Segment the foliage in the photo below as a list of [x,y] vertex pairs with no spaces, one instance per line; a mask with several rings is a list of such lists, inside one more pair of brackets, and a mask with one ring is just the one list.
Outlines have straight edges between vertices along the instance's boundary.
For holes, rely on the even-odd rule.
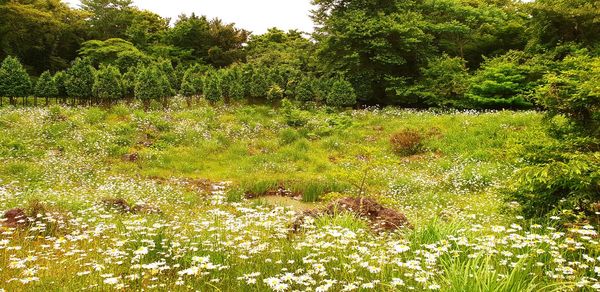
[[352,106],[356,104],[356,95],[352,86],[348,81],[342,79],[334,81],[330,91],[327,96],[326,103],[331,106],[337,107],[341,107]]
[[112,66],[108,65],[107,66],[103,66],[98,70],[96,72],[95,77],[95,81],[93,85],[93,92],[95,97],[101,100],[106,101],[116,100],[120,99],[123,95],[122,77],[118,69]]
[[467,94],[469,101],[474,107],[499,109],[506,108],[526,108],[532,105],[528,100],[528,96],[535,87],[535,80],[530,80],[531,74],[529,70],[523,63],[524,58],[522,52],[512,52],[496,58],[488,59],[483,63],[481,68],[473,75]]
[[170,83],[165,75],[158,67],[154,66],[140,68],[136,76],[135,81],[135,87],[134,91],[135,97],[145,101],[155,100],[169,96],[171,93]]
[[315,99],[315,95],[313,91],[313,86],[314,82],[312,78],[306,77],[302,79],[301,79],[295,89],[295,96],[296,100],[303,102],[314,101]]
[[404,156],[408,156],[413,155],[418,153],[422,150],[423,146],[423,138],[422,134],[415,130],[409,129],[404,130],[400,131],[393,134],[390,139],[390,142],[393,152],[399,155]]
[[66,87],[66,82],[67,76],[65,72],[64,71],[60,71],[55,73],[53,77],[54,81],[55,84],[58,91],[57,96],[60,97],[67,97],[68,95]]
[[214,71],[208,73],[205,77],[203,87],[203,93],[205,98],[209,101],[214,102],[218,101],[222,99],[222,92],[220,86],[220,77],[218,72]]
[[180,94],[186,97],[190,97],[197,96],[202,94],[203,86],[203,76],[198,72],[196,68],[190,68],[185,71],[180,88]]
[[583,217],[594,216],[597,211],[595,205],[600,199],[600,81],[598,77],[600,72],[600,58],[591,56],[583,51],[559,61],[556,73],[547,74],[542,80],[542,84],[535,92],[536,101],[548,109],[546,119],[548,131],[555,139],[551,145],[530,144],[524,155],[527,166],[517,173],[516,182],[511,190],[512,198],[521,203],[525,214],[532,217],[573,209],[583,213]]
[[40,97],[54,97],[58,96],[59,92],[57,85],[55,80],[49,71],[44,71],[40,76],[37,81],[35,86],[34,91],[35,96]]
[[67,93],[70,97],[83,99],[92,97],[93,93],[93,86],[95,79],[95,69],[91,65],[89,59],[83,59],[77,58],[74,62],[70,68],[66,72],[65,86]]
[[421,69],[422,78],[417,84],[415,90],[421,97],[427,105],[443,107],[462,107],[465,103],[464,99],[469,83],[469,74],[466,67],[465,60],[459,57],[451,57],[447,55],[434,58],[430,60],[427,66]]
[[32,84],[29,76],[17,58],[9,56],[2,61],[0,68],[0,96],[17,97],[24,97],[30,95],[32,88]]

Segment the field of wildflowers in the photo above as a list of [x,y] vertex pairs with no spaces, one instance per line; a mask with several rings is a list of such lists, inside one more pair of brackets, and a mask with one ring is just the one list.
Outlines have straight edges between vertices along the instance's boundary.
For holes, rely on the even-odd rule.
[[[0,108],[0,212],[21,208],[26,216],[9,226],[5,218],[0,228],[0,291],[146,290],[165,291],[487,291],[600,291],[600,253],[596,228],[583,224],[564,227],[560,215],[542,222],[527,221],[518,215],[518,206],[504,199],[503,191],[521,164],[517,154],[524,141],[547,139],[541,130],[541,114],[534,112],[433,112],[392,109],[374,109],[334,112],[323,109],[302,111],[310,118],[301,125],[290,125],[280,110],[264,106],[202,106],[152,111],[121,105],[110,108]],[[358,195],[373,197],[386,206],[404,213],[415,228],[377,234],[371,231],[366,221],[349,213],[305,219],[299,231],[289,228],[301,211],[322,206],[338,198]],[[395,154],[389,141],[394,132],[408,129],[423,134],[420,153],[408,156]],[[289,198],[273,199],[274,193],[291,193]]]

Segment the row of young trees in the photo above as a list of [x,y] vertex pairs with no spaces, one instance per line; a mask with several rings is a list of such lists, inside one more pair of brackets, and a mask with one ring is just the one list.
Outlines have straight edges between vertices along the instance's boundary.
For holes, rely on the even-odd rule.
[[153,99],[167,103],[168,98],[179,94],[185,97],[191,103],[194,98],[204,97],[211,102],[249,99],[275,101],[285,98],[295,99],[302,102],[316,102],[338,107],[352,106],[356,104],[356,97],[350,83],[339,77],[321,78],[306,76],[290,67],[275,67],[271,68],[248,65],[241,65],[220,69],[215,69],[209,66],[194,65],[187,68],[174,68],[168,59],[146,64],[138,64],[122,74],[117,67],[110,65],[101,65],[96,69],[89,59],[76,59],[68,70],[58,72],[53,75],[48,71],[43,72],[34,83],[19,61],[13,57],[6,57],[0,68],[0,96],[8,96],[11,104],[15,104],[15,98],[33,96],[37,104],[37,98],[45,98],[47,103],[50,98],[57,98],[67,102],[67,96],[74,103],[109,104],[119,100],[137,98],[146,104]]

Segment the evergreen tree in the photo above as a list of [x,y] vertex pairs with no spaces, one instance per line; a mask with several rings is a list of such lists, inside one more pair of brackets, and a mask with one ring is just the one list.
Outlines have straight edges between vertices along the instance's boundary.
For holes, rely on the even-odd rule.
[[141,68],[136,76],[134,94],[135,92],[135,97],[143,101],[146,108],[151,100],[155,100],[164,99],[172,94],[172,90],[169,82],[167,78],[161,70],[155,66],[151,66],[146,68]]
[[57,91],[57,96],[61,98],[66,98],[68,94],[67,95],[66,84],[65,85],[67,76],[65,72],[64,71],[60,71],[56,73],[55,74],[53,78],[58,92]]
[[180,94],[188,100],[188,104],[191,104],[191,99],[196,96],[202,95],[203,86],[203,82],[202,75],[196,72],[195,68],[190,68],[185,72],[180,88]]
[[37,106],[37,97],[42,97],[46,99],[46,105],[50,104],[49,103],[49,98],[58,96],[59,91],[56,85],[56,81],[50,73],[49,71],[44,71],[38,79],[34,89],[34,93],[36,100],[35,102]]
[[232,100],[242,100],[244,99],[246,94],[244,84],[240,75],[240,78],[235,79],[231,84],[229,93]]
[[209,101],[214,102],[215,102],[221,99],[222,95],[222,93],[220,87],[220,79],[217,73],[215,72],[210,72],[205,78],[204,86],[203,90],[205,98]]
[[326,100],[327,105],[336,107],[340,107],[351,106],[355,105],[357,101],[355,92],[352,86],[348,81],[340,79],[340,80],[335,81],[332,85],[331,91],[329,93]]
[[32,83],[29,76],[17,58],[11,56],[7,56],[0,67],[0,96],[9,96],[11,104],[14,104],[14,97],[26,97],[31,93]]
[[92,67],[87,59],[81,59],[79,58],[74,61],[71,68],[68,69],[66,73],[65,86],[68,95],[73,98],[79,98],[84,99],[89,98],[93,96],[92,90],[95,79],[95,69]]
[[95,97],[104,102],[108,103],[108,102],[120,99],[123,97],[123,92],[121,79],[121,75],[118,69],[112,66],[108,65],[109,66],[103,66],[98,70],[96,72],[95,77],[95,81],[93,85],[93,92]]

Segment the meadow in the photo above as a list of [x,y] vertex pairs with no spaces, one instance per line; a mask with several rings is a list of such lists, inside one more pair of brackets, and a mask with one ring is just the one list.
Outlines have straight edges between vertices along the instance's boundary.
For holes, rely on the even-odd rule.
[[[544,133],[543,114],[533,111],[421,111],[389,107],[343,110],[318,107],[291,108],[256,105],[201,104],[187,107],[184,100],[175,100],[170,108],[144,110],[140,104],[121,104],[109,107],[0,108],[0,213],[19,207],[29,216],[17,226],[3,225],[0,235],[0,291],[148,290],[163,291],[388,291],[600,291],[600,255],[596,228],[582,224],[565,228],[559,216],[531,222],[518,215],[519,205],[507,199],[506,192],[511,186],[514,173],[524,165],[519,155],[528,143],[545,143],[551,139]],[[303,211],[320,208],[341,197],[371,197],[383,205],[405,214],[413,227],[382,233],[373,232],[366,221],[349,212],[306,219],[298,231],[289,227]],[[405,137],[416,139],[406,148]]]

